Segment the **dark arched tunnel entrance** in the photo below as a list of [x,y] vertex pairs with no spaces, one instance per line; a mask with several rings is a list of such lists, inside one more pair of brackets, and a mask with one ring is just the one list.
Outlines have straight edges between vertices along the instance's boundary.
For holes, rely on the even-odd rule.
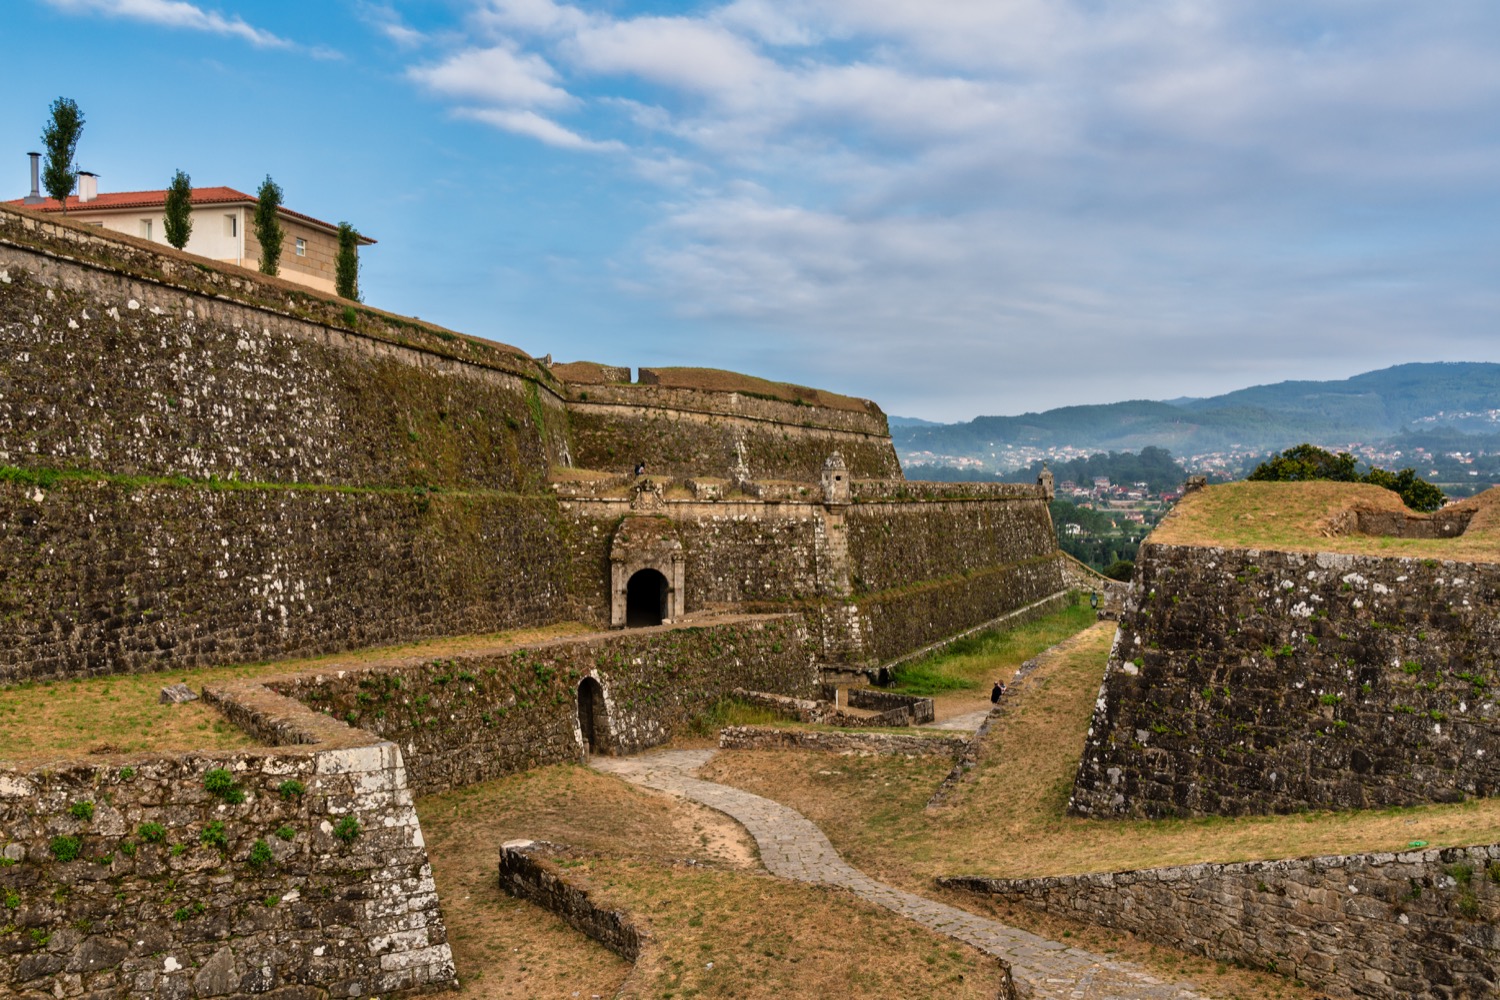
[[646,627],[660,625],[666,616],[668,585],[666,577],[656,569],[642,569],[631,576],[626,587],[626,627]]
[[585,753],[595,753],[604,751],[608,744],[607,714],[601,685],[594,677],[585,677],[579,684],[577,696],[578,722]]

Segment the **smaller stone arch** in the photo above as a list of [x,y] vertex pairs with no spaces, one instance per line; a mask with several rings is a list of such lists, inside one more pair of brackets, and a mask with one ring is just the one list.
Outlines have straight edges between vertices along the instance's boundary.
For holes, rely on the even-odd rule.
[[675,524],[666,516],[636,516],[624,517],[611,543],[611,626],[618,628],[669,623],[685,614],[684,568],[683,547],[678,537]]
[[609,752],[613,744],[609,725],[608,708],[602,686],[598,679],[590,675],[583,677],[578,686],[576,694],[577,725],[584,755]]

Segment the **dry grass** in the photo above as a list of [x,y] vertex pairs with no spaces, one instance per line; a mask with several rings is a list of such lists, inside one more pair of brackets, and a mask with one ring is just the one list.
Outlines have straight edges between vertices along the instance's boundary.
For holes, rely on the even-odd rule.
[[[947,762],[904,758],[838,757],[806,752],[726,751],[711,761],[702,776],[765,795],[801,811],[821,827],[850,863],[878,878],[922,892],[931,892],[931,878],[948,873],[1017,877],[1187,864],[1395,850],[1421,839],[1433,847],[1500,842],[1500,800],[1481,800],[1455,805],[1340,813],[1322,812],[1269,817],[1124,822],[1087,820],[1066,816],[1066,804],[1114,630],[1112,623],[1100,623],[1011,689],[1007,713],[989,735],[985,759],[942,809],[928,814],[924,804],[949,767]],[[1109,933],[1026,916],[1043,933],[1061,928],[1120,949],[1122,955],[1151,960],[1149,947]],[[1217,989],[1229,995],[1261,996],[1233,969]],[[1190,972],[1206,987],[1216,973],[1199,965]],[[972,908],[978,904],[957,895],[949,901]]]
[[605,905],[624,908],[647,927],[658,945],[632,981],[651,997],[821,997],[850,991],[872,996],[994,997],[1001,975],[992,960],[838,891],[783,882],[758,873],[752,843],[738,824],[704,807],[651,793],[580,767],[561,764],[421,800],[417,803],[464,994],[483,998],[612,996],[630,970],[627,964],[538,908],[509,899],[498,888],[496,865],[499,844],[514,838],[546,839],[600,852],[599,858],[569,867],[569,878],[585,884]]
[[301,659],[186,670],[22,684],[0,690],[0,756],[15,762],[154,751],[223,750],[255,745],[252,740],[213,709],[199,702],[173,706],[157,704],[160,688],[181,681],[196,690],[228,679],[286,674],[369,664],[412,657],[444,657],[486,649],[499,649],[589,632],[585,626],[571,623],[542,628],[420,642]]
[[1483,562],[1500,561],[1500,490],[1491,490],[1463,503],[1478,508],[1465,534],[1455,538],[1429,540],[1374,537],[1354,534],[1330,535],[1327,524],[1336,515],[1355,508],[1376,511],[1406,512],[1397,494],[1375,485],[1327,482],[1280,483],[1247,481],[1214,486],[1186,495],[1151,535],[1149,541],[1167,544],[1268,549],[1307,552],[1329,551],[1376,556],[1448,559]]

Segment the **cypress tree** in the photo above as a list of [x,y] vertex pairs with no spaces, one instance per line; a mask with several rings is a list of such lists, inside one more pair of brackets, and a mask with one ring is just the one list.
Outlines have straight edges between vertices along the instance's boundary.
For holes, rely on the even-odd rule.
[[267,175],[259,189],[257,203],[253,219],[254,232],[260,245],[259,271],[272,276],[279,274],[279,260],[285,232],[279,221],[278,210],[282,203],[282,189]]
[[190,237],[192,228],[191,207],[191,183],[189,175],[179,169],[175,173],[168,187],[165,204],[164,232],[167,243],[180,250],[184,248]]
[[43,188],[66,209],[66,199],[77,183],[78,175],[74,162],[77,145],[85,120],[76,103],[71,98],[59,97],[50,106],[51,118],[41,137],[47,153],[43,174]]
[[338,295],[344,298],[359,301],[358,281],[359,263],[357,248],[358,233],[348,222],[340,222],[338,232],[338,250],[336,258],[336,290]]

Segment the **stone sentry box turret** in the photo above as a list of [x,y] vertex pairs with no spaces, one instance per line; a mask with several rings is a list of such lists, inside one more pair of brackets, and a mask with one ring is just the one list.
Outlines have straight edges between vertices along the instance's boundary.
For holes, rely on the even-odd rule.
[[684,553],[674,522],[664,515],[633,515],[623,518],[613,538],[610,553],[611,575],[611,628],[654,626],[678,620],[685,614]]

